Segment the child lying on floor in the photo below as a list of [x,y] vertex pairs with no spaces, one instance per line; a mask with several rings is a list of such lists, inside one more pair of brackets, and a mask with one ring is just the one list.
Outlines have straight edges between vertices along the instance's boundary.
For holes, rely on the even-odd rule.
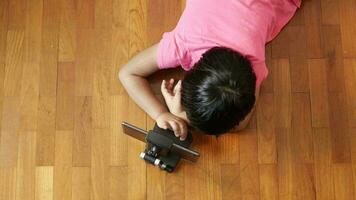
[[[164,33],[160,42],[134,56],[119,72],[119,78],[131,98],[151,117],[156,121],[158,126],[165,129],[169,128],[175,132],[176,136],[184,140],[187,134],[187,124],[201,132],[217,135],[224,133],[237,126],[239,131],[247,125],[259,96],[260,85],[269,73],[265,63],[265,44],[274,38],[292,17],[301,4],[301,0],[187,0],[186,7],[175,29],[170,32]],[[168,109],[155,97],[146,79],[151,74],[160,69],[172,68],[182,66],[187,72],[183,80],[176,81],[172,79],[162,81],[161,90]]]

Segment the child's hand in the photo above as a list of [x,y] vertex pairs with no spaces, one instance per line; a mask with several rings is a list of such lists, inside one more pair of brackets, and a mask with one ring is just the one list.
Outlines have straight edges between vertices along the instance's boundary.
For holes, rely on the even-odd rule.
[[157,124],[160,128],[165,129],[169,128],[169,129],[173,130],[176,137],[180,137],[180,140],[185,140],[187,135],[187,127],[186,122],[182,119],[176,116],[169,112],[166,112],[159,115],[156,120]]
[[168,82],[165,80],[162,81],[161,87],[161,91],[169,110],[171,113],[177,116],[181,116],[184,111],[181,105],[181,80],[179,80],[175,86],[174,85],[174,79],[171,78],[169,82]]

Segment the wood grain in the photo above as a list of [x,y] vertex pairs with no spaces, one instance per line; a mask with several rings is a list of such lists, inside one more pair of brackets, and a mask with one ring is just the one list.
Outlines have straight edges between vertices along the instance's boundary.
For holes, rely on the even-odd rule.
[[354,192],[353,177],[349,175],[352,173],[352,166],[349,164],[334,164],[333,167],[334,184],[335,194],[335,199],[342,199],[340,200],[353,199],[355,196]]
[[319,59],[310,59],[308,61],[310,80],[310,93],[311,105],[312,127],[329,127],[329,112],[327,86],[326,69],[326,65],[325,60]]
[[313,128],[313,141],[314,163],[315,177],[316,199],[328,199],[332,200],[335,199],[334,192],[334,183],[332,174],[333,174],[332,162],[331,139],[331,134],[329,128]]
[[22,77],[23,66],[24,48],[24,30],[15,30],[13,31],[8,31],[7,36],[7,43],[6,56],[5,67],[4,90],[4,96],[19,96],[21,89],[21,85],[19,81]]
[[310,101],[309,94],[302,93],[293,94],[292,101],[292,131],[293,149],[293,153],[296,163],[313,163],[313,146],[312,129],[311,120]]
[[257,123],[258,125],[257,129],[258,139],[258,156],[259,164],[270,164],[277,163],[277,149],[276,142],[275,127],[274,104],[274,98],[273,94],[262,94],[260,97],[259,104],[257,108]]
[[0,167],[16,167],[17,163],[18,141],[19,116],[19,112],[18,108],[19,102],[18,98],[10,97],[5,97],[3,103],[4,107],[2,115],[3,116],[2,123],[1,135],[0,144]]
[[36,162],[38,166],[47,166],[52,165],[53,167],[54,161],[55,137],[55,128],[56,105],[56,97],[39,97],[38,116],[38,120],[37,124],[38,128],[36,140],[36,152],[37,150]]
[[91,97],[75,97],[75,120],[73,140],[73,166],[79,167],[90,166],[91,162],[91,146],[92,124],[91,126],[92,120],[91,115],[92,101]]
[[54,174],[53,187],[53,199],[58,200],[64,200],[72,198],[72,145],[73,131],[56,131],[55,158]]
[[347,106],[349,123],[349,127],[351,127],[355,128],[356,126],[356,101],[355,103],[356,95],[356,60],[354,59],[345,59],[344,62],[344,69],[345,85],[347,100]]
[[16,176],[17,174],[16,183],[16,199],[26,199],[33,200],[35,196],[35,190],[36,168],[36,149],[35,151],[36,145],[36,132],[32,131],[32,132],[19,132],[18,153],[17,167]]
[[74,112],[75,100],[74,91],[75,93],[74,86],[74,82],[75,74],[74,63],[70,62],[65,63],[59,63],[58,68],[58,81],[57,88],[56,111],[56,130],[74,130]]
[[351,0],[339,0],[340,25],[342,42],[343,46],[343,53],[344,57],[355,57],[356,53],[355,38],[353,37],[356,33],[356,28],[353,24],[353,23],[356,18],[356,13],[352,9],[356,6],[356,2]]
[[1,199],[5,199],[14,200],[16,197],[16,169],[14,168],[1,168],[0,171],[0,195]]
[[76,15],[76,6],[75,1],[68,0],[64,0],[60,2],[60,6],[62,10],[60,14],[59,34],[58,45],[58,60],[61,62],[72,62],[75,60],[76,54],[75,56],[76,44],[76,30],[77,26]]
[[43,166],[41,167],[36,167],[36,180],[35,189],[36,187],[35,194],[35,199],[37,200],[41,200],[52,199],[53,197],[53,167],[51,166]]
[[[266,64],[269,70],[269,75],[262,85],[257,107],[247,129],[239,132],[233,130],[218,137],[209,136],[193,132],[193,147],[202,154],[196,163],[182,161],[174,173],[166,173],[140,159],[139,155],[145,148],[145,144],[122,133],[121,121],[126,121],[145,130],[151,130],[155,122],[130,98],[118,79],[118,70],[131,58],[144,49],[160,41],[163,33],[174,29],[188,1],[184,0],[169,1],[121,0],[0,0],[0,200],[38,200],[74,200],[155,199],[170,200],[181,199],[234,200],[298,200],[350,200],[356,198],[356,49],[355,41],[356,29],[356,2],[352,0],[306,0],[293,18],[275,39],[266,45]],[[161,70],[147,78],[157,99],[164,103],[160,90],[161,80],[170,78],[181,79],[187,74],[183,69]]]
[[91,197],[91,183],[90,168],[88,167],[73,167],[72,170],[72,199],[84,200],[92,198]]
[[274,164],[263,164],[259,166],[260,188],[260,199],[263,200],[267,200],[278,199],[278,175],[277,166]]

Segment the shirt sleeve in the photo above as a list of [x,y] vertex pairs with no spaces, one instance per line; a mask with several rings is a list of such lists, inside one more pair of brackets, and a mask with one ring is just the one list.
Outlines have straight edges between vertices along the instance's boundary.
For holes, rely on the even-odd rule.
[[158,68],[162,69],[169,68],[174,68],[178,66],[179,66],[179,58],[177,52],[177,47],[174,36],[174,32],[167,32],[165,33],[164,33],[158,45],[157,60]]
[[259,87],[263,81],[267,78],[268,74],[268,70],[266,65],[265,62],[260,62],[258,63],[253,63],[252,66],[253,64],[253,69],[255,73],[256,77],[256,87]]
[[173,30],[174,31],[164,33],[158,45],[157,60],[158,68],[161,69],[173,68],[181,66],[185,67],[185,66],[189,65],[190,61],[186,48],[184,46],[184,40]]

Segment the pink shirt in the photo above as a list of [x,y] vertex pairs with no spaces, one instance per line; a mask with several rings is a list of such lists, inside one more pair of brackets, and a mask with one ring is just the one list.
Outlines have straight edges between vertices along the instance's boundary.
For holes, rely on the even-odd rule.
[[175,29],[170,32],[165,32],[158,46],[157,61],[159,69],[170,68],[181,66],[186,71],[190,70],[206,51],[215,46],[224,46],[235,50],[239,52],[250,60],[257,78],[256,83],[258,87],[268,74],[268,70],[265,63],[265,44],[274,38],[291,18],[301,3],[300,0],[187,0],[186,7]]

